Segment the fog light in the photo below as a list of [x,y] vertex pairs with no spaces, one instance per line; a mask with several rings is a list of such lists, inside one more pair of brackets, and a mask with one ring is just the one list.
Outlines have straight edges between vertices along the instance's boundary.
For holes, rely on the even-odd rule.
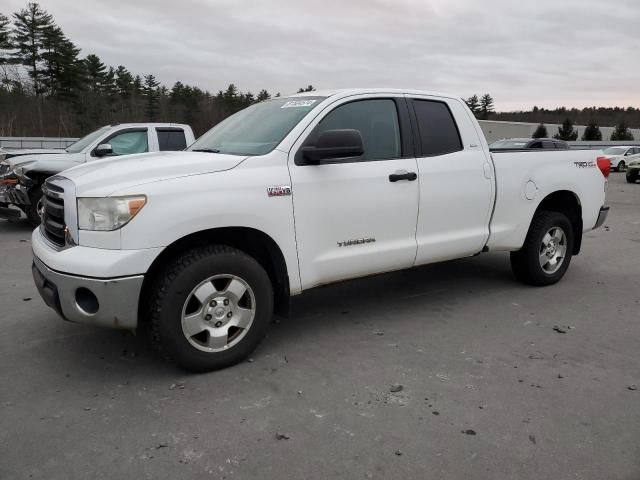
[[79,309],[85,314],[92,315],[98,312],[99,308],[99,303],[97,298],[93,292],[86,288],[82,287],[76,290],[75,295],[76,303]]

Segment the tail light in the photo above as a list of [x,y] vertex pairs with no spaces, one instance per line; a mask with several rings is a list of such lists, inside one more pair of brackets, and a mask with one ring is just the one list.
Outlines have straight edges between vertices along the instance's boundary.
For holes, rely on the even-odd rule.
[[597,165],[600,170],[605,178],[608,178],[610,173],[611,167],[611,162],[608,158],[604,157],[598,157],[597,160]]

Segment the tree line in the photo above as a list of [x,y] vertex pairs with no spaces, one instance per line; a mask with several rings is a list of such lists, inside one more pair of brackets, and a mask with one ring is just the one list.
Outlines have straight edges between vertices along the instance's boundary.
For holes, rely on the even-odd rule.
[[[562,123],[558,130],[558,133],[553,136],[554,138],[569,141],[574,141],[578,140],[578,131],[574,128],[574,124],[572,120],[567,118]],[[592,118],[588,123],[580,140],[587,141],[603,141],[603,136],[598,124]],[[632,133],[625,123],[621,120],[615,127],[609,139],[612,141],[633,141],[634,137]],[[534,132],[531,138],[548,138],[548,132],[544,123],[540,123]]]
[[[177,81],[170,89],[160,83],[153,74],[135,74],[122,65],[108,67],[95,53],[81,57],[81,50],[67,37],[48,12],[35,2],[31,2],[24,8],[10,15],[0,14],[0,136],[47,136],[78,137],[102,125],[114,123],[164,121],[190,124],[197,136],[231,114],[254,103],[271,98],[271,94],[264,89],[256,94],[241,91],[233,84],[215,93]],[[316,90],[310,85],[299,89],[299,92]]]
[[[164,121],[190,124],[198,136],[229,115],[256,102],[271,98],[271,94],[264,88],[257,93],[242,92],[233,84],[215,93],[177,81],[169,88],[159,82],[153,74],[134,73],[122,65],[108,66],[95,54],[81,55],[81,49],[72,42],[55,22],[53,17],[36,2],[30,2],[24,8],[9,15],[0,13],[0,136],[46,136],[77,137],[105,124],[131,122]],[[632,107],[569,109],[563,107],[552,110],[535,107],[530,111],[495,113],[494,98],[488,93],[480,96],[475,94],[464,100],[476,117],[482,119],[540,123],[538,134],[543,132],[544,123],[571,123],[571,128],[561,129],[561,137],[574,136],[573,126],[577,123],[590,125],[584,134],[587,140],[597,139],[600,132],[597,124],[617,125],[614,137],[630,140],[628,126],[640,127],[640,110]],[[314,91],[314,86],[310,85],[297,91]]]

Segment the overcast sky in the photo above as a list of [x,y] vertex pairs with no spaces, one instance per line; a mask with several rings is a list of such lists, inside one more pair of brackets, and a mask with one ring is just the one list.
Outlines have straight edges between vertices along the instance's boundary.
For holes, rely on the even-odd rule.
[[[136,74],[153,73],[169,87],[177,80],[215,92],[234,82],[241,90],[289,93],[309,84],[322,88],[381,86],[415,88],[450,92],[466,97],[474,93],[491,92],[500,111],[559,106],[640,106],[640,0],[261,0],[49,0],[40,2],[84,54],[95,53],[108,65],[124,65]],[[27,0],[1,0],[0,11],[9,14],[25,6]]]

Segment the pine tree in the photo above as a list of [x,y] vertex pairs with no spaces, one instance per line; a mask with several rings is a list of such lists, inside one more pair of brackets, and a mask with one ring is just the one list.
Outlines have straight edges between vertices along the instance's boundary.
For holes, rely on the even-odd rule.
[[4,15],[0,13],[0,64],[4,64],[8,63],[8,51],[12,50],[13,47],[11,39],[10,24],[10,20]]
[[532,138],[538,139],[539,138],[548,138],[548,132],[546,126],[542,123],[540,123],[537,128],[534,132],[532,136]]
[[582,138],[583,141],[602,141],[602,134],[595,120],[592,119],[584,130]]
[[490,94],[487,93],[482,96],[480,100],[480,118],[486,120],[491,113],[495,113],[494,105],[494,101]]
[[477,117],[480,111],[480,103],[477,94],[474,94],[466,100],[465,101],[467,105],[473,114]]
[[10,62],[10,52],[13,48],[13,45],[11,37],[11,29],[10,20],[4,15],[0,13],[0,72],[2,76],[0,79],[0,90],[3,88],[8,88],[11,83],[9,79],[9,75],[7,70],[7,66]]
[[148,121],[153,122],[156,118],[159,107],[159,93],[158,88],[160,84],[156,79],[154,75],[150,74],[144,76],[144,84],[143,93],[146,98],[146,103],[145,114]]
[[131,74],[124,66],[120,65],[115,71],[115,86],[117,94],[121,96],[124,100],[125,99],[131,96],[133,92],[133,77]]
[[258,94],[256,98],[256,101],[259,102],[267,100],[271,98],[271,95],[264,89],[262,89]]
[[14,46],[16,50],[13,54],[14,61],[25,66],[32,81],[35,94],[40,95],[43,93],[42,76],[43,45],[46,33],[49,29],[54,28],[53,17],[39,6],[37,3],[29,3],[25,9],[13,14],[14,22],[13,34]]
[[611,135],[610,140],[613,141],[633,141],[634,137],[624,121],[620,121],[616,126],[614,130]]
[[301,93],[315,91],[316,89],[311,85],[309,85],[305,88],[299,88],[297,93]]
[[574,130],[573,123],[568,117],[563,123],[559,129],[558,134],[554,134],[554,138],[563,140],[568,141],[573,141],[577,140],[578,132]]
[[84,60],[87,76],[87,86],[90,91],[97,94],[103,93],[108,82],[107,75],[107,66],[101,61],[97,55],[93,54],[89,54]]
[[80,50],[67,38],[59,27],[53,25],[45,31],[43,42],[43,49],[42,58],[44,63],[43,80],[43,87],[50,95],[59,97],[64,99],[68,99],[76,96],[83,87],[84,72],[81,63],[77,61]]
[[140,75],[136,75],[133,81],[133,91],[134,95],[139,96],[143,94],[143,84],[142,79]]

